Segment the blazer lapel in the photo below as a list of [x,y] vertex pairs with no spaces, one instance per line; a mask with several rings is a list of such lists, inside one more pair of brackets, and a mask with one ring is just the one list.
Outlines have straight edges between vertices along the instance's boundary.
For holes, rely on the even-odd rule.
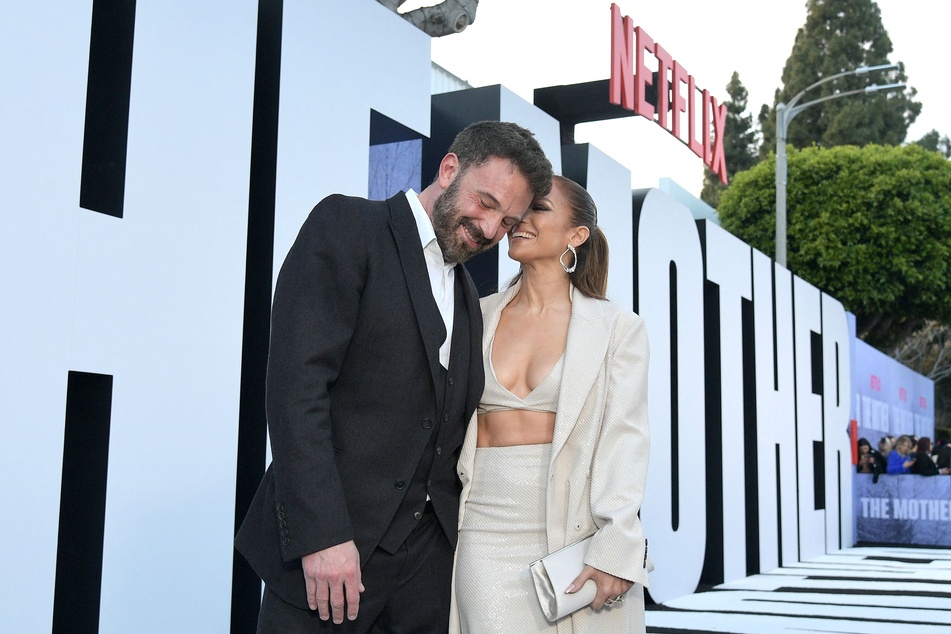
[[455,266],[455,275],[461,282],[462,294],[469,322],[470,328],[468,335],[470,339],[469,377],[465,405],[465,412],[475,411],[484,389],[484,370],[482,362],[483,319],[480,307],[478,292],[468,272],[462,264]]
[[486,310],[483,314],[483,326],[485,335],[482,342],[482,350],[484,356],[486,352],[491,338],[494,339],[494,333],[497,327],[502,311],[517,293],[521,284],[521,279],[514,284],[499,294],[494,296],[486,306]]
[[568,332],[565,354],[564,373],[561,383],[552,444],[551,458],[552,464],[578,421],[585,403],[603,365],[611,335],[609,324],[605,319],[599,300],[586,297],[572,287],[572,314]]
[[417,324],[423,341],[429,363],[439,411],[443,408],[444,393],[439,384],[440,369],[439,360],[439,348],[448,334],[432,293],[419,235],[412,210],[402,192],[387,200],[390,210],[390,222],[401,264],[417,320]]

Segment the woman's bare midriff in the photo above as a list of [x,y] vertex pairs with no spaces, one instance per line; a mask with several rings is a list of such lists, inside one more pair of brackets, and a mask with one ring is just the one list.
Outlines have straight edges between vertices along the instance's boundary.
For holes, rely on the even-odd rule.
[[552,443],[555,420],[555,413],[524,410],[503,410],[484,413],[478,416],[478,424],[477,447],[497,447],[523,445],[543,444]]

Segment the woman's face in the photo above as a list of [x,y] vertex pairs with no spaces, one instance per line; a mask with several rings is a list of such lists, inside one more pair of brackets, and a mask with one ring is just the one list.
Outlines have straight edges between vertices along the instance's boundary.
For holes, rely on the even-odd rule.
[[[571,226],[571,209],[558,181],[556,180],[549,195],[535,199],[528,213],[508,232],[509,248],[509,257],[523,264],[537,263],[546,260],[558,260],[564,252],[569,242],[576,247],[583,241],[577,238],[578,228]],[[564,261],[570,266],[574,256],[567,254]]]
[[859,445],[859,451],[861,455],[865,455],[869,453],[870,451],[870,445],[866,445],[862,444],[864,445]]

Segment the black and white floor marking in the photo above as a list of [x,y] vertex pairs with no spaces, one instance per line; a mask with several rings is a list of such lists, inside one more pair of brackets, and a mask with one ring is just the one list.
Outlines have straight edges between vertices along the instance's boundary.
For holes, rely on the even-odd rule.
[[647,632],[655,634],[722,632],[741,634],[769,634],[787,632],[853,633],[857,634],[940,633],[951,634],[951,550],[889,547],[856,547],[715,587],[710,590],[649,607],[646,617]]

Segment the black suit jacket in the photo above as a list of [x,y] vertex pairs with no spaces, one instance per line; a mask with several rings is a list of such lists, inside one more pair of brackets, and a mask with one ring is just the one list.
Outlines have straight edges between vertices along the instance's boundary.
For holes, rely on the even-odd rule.
[[480,356],[482,325],[477,292],[464,266],[457,266],[470,325],[470,359],[452,359],[468,365],[464,417],[431,425],[442,409],[444,395],[437,350],[447,334],[431,290],[417,227],[404,193],[382,202],[334,195],[322,200],[308,216],[281,269],[273,302],[266,393],[268,425],[273,459],[234,542],[268,586],[287,602],[307,608],[300,557],[354,539],[364,563],[394,518],[432,433],[438,433],[429,493],[454,545],[460,487],[455,468],[468,420],[481,395],[485,377]]

